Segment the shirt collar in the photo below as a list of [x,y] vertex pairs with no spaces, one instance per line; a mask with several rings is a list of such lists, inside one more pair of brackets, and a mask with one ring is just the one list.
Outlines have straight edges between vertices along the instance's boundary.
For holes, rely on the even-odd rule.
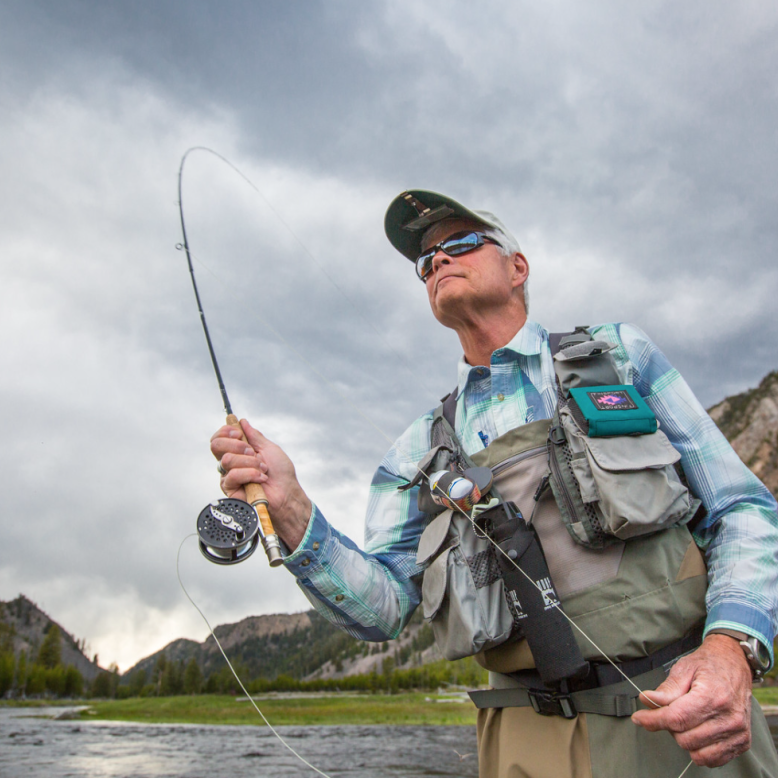
[[[532,356],[539,355],[544,345],[548,340],[548,331],[537,323],[528,319],[523,326],[506,346],[497,351],[511,351],[517,356]],[[459,359],[457,367],[457,386],[458,396],[463,391],[469,381],[478,381],[488,374],[490,366],[472,366],[466,362],[463,354]]]

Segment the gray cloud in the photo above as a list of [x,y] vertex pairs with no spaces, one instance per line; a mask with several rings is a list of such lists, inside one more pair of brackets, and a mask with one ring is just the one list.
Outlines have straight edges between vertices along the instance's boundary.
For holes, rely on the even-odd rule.
[[[553,329],[606,320],[634,320],[653,336],[707,404],[754,384],[776,364],[776,179],[775,11],[758,3],[656,3],[536,4],[492,2],[472,3],[142,3],[50,2],[4,3],[0,8],[0,136],[4,144],[0,215],[5,370],[0,379],[0,422],[8,442],[0,461],[7,478],[6,541],[0,554],[0,598],[27,592],[99,651],[102,659],[126,665],[181,633],[203,638],[203,628],[176,588],[174,551],[218,486],[206,441],[223,417],[181,252],[175,177],[182,152],[206,144],[230,159],[262,190],[266,202],[231,170],[204,152],[192,153],[184,175],[184,201],[196,269],[232,404],[290,450],[303,483],[338,528],[359,540],[370,475],[392,438],[454,385],[457,338],[434,323],[410,264],[394,253],[382,234],[383,211],[391,198],[407,185],[438,189],[499,214],[516,233],[531,262],[532,316]],[[290,579],[258,559],[229,570],[207,565],[190,542],[184,553],[185,580],[215,621],[306,606]]]

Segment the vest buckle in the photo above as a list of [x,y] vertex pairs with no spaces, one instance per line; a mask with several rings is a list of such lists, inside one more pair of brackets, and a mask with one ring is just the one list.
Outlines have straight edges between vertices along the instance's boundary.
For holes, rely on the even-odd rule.
[[533,709],[536,713],[546,716],[561,716],[566,719],[574,719],[578,714],[574,703],[570,694],[560,694],[535,690],[528,690],[528,696]]

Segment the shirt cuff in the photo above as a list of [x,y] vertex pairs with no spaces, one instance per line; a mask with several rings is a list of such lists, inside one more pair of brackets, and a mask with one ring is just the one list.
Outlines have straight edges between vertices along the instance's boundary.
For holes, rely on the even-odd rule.
[[706,637],[713,629],[727,629],[743,633],[756,638],[770,651],[771,666],[774,662],[773,645],[773,632],[769,616],[747,604],[729,601],[712,605],[707,618],[703,637]]
[[298,578],[309,577],[312,567],[320,567],[324,557],[325,551],[328,546],[327,542],[330,535],[330,526],[317,506],[313,504],[311,514],[306,531],[299,545],[295,550],[284,557],[284,564],[289,571]]

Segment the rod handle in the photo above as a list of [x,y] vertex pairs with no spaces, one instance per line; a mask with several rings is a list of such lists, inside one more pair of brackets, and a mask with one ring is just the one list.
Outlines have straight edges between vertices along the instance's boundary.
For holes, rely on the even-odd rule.
[[[271,567],[277,567],[283,563],[277,534],[274,529],[268,509],[267,500],[263,486],[256,483],[250,483],[245,485],[247,500],[256,511],[263,535],[263,542],[268,558]],[[233,414],[229,414],[226,420],[228,425],[241,431],[242,440],[248,444],[237,417]]]

